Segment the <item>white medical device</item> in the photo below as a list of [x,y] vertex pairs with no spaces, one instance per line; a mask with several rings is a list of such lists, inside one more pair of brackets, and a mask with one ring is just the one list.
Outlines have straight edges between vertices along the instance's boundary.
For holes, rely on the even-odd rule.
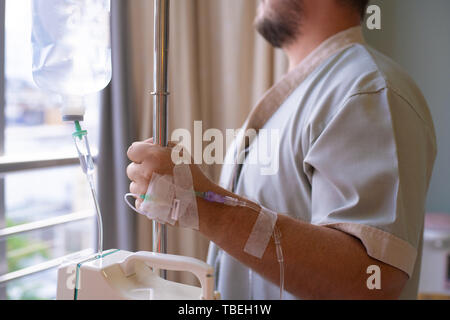
[[[58,277],[57,300],[64,300],[195,300],[202,299],[207,300],[220,299],[219,294],[214,291],[214,281],[213,268],[204,262],[194,258],[149,252],[140,252],[134,253],[121,250],[109,250],[102,253],[101,257],[97,254],[87,257],[74,257],[69,261],[63,263],[58,270]],[[159,273],[160,269],[175,271],[188,271],[193,273],[199,280],[201,287],[186,285],[166,280],[160,277]]]

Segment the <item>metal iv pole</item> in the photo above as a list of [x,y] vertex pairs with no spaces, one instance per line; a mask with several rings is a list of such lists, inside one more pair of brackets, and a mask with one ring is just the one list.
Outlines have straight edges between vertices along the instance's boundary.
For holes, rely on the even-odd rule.
[[[169,94],[168,89],[168,53],[169,31],[169,12],[170,0],[154,0],[154,91],[151,93],[153,97],[153,135],[155,144],[162,146],[167,146],[168,142],[168,98]],[[153,224],[153,252],[163,253],[167,253],[167,227],[154,221]],[[163,272],[163,277],[166,278],[165,272]]]

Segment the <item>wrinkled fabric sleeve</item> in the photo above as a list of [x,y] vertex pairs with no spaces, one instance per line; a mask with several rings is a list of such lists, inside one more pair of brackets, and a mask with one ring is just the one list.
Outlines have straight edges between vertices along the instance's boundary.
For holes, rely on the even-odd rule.
[[405,99],[387,87],[378,91],[359,94],[350,97],[326,123],[311,123],[310,128],[323,128],[313,140],[304,161],[304,170],[310,180],[312,191],[312,223],[336,229],[360,239],[369,256],[402,270],[410,276],[413,272],[419,243],[422,235],[425,206],[425,200],[435,154],[435,146],[433,142],[433,132],[408,103]]

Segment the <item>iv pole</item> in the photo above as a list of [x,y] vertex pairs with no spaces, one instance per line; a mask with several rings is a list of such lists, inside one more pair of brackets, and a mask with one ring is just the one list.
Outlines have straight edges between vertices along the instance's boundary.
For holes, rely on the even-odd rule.
[[[154,0],[154,91],[151,93],[153,97],[153,135],[155,144],[162,146],[167,146],[168,142],[168,98],[169,94],[168,89],[168,52],[169,30],[169,12],[170,0]],[[167,227],[154,221],[153,224],[153,252],[163,253],[167,253]],[[166,278],[166,273],[163,271],[163,277]]]

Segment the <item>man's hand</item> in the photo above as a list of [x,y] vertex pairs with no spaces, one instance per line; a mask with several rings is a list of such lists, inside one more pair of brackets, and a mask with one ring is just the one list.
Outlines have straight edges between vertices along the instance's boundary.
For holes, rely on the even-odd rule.
[[[173,175],[173,169],[175,165],[172,160],[172,148],[174,144],[170,142],[169,147],[163,147],[153,144],[153,138],[142,142],[137,142],[132,144],[128,150],[127,155],[132,162],[127,169],[127,175],[131,181],[130,188],[130,193],[141,195],[146,194],[153,173],[157,173],[161,175]],[[193,180],[194,190],[203,192],[215,190],[218,186],[208,179],[197,165],[191,163],[190,167]],[[137,198],[135,205],[138,209],[143,200]]]

